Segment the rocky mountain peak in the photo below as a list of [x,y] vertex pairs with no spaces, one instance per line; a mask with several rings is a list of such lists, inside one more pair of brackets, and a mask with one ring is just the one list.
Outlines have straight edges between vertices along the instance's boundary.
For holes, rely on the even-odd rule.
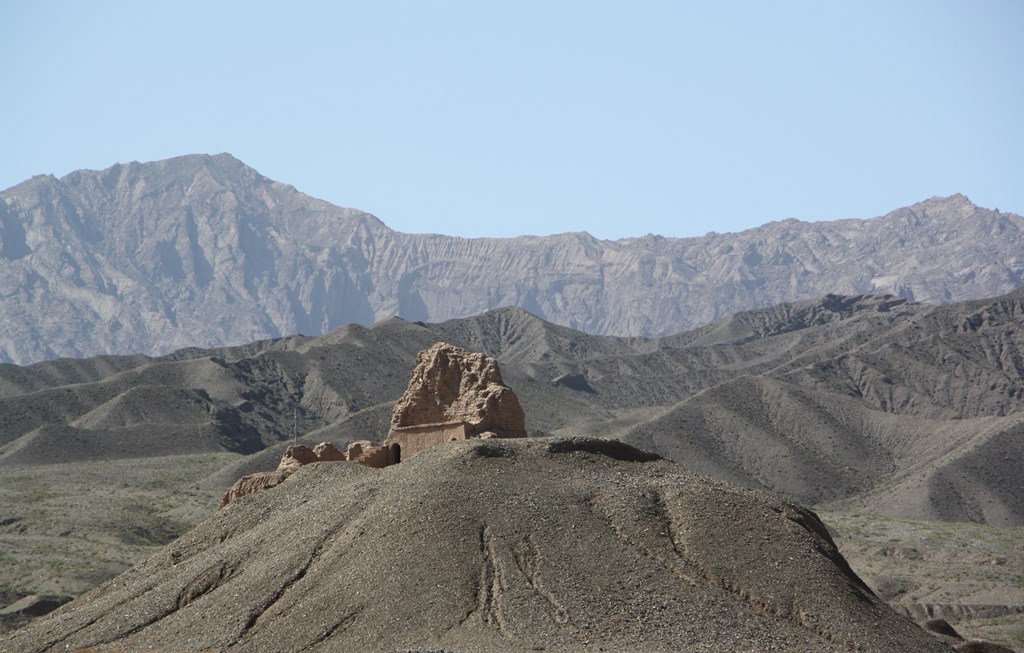
[[646,337],[679,333],[740,311],[830,294],[888,294],[914,301],[941,303],[1002,294],[1023,283],[1024,217],[977,208],[963,195],[928,200],[878,218],[815,223],[787,221],[737,233],[678,239],[653,236],[604,242],[584,233],[508,238],[473,239],[395,233],[370,214],[335,206],[265,177],[228,154],[196,154],[156,162],[119,164],[102,171],[82,170],[61,178],[38,177],[0,193],[0,328],[6,337],[0,345],[0,361],[32,362],[54,357],[118,353],[162,354],[185,346],[220,346],[297,333],[320,335],[348,323],[370,324],[394,314],[411,321],[442,321],[477,314],[499,306],[516,306],[551,322],[590,333]]
[[965,194],[958,193],[948,196],[934,196],[915,205],[927,208],[940,208],[960,210],[967,215],[974,210],[980,208],[971,201]]

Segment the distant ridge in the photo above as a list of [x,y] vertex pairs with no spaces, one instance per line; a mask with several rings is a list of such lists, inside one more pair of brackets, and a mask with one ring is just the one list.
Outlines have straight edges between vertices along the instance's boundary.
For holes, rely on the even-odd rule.
[[189,346],[216,347],[293,334],[321,335],[348,323],[371,324],[394,314],[411,321],[440,321],[477,314],[500,306],[518,306],[547,320],[594,334],[653,336],[678,333],[743,310],[833,293],[848,295],[888,293],[915,301],[941,303],[998,295],[1020,286],[1024,269],[1024,217],[977,207],[962,195],[931,199],[874,219],[808,223],[789,219],[739,233],[677,239],[654,235],[606,242],[583,233],[501,239],[474,239],[397,233],[369,214],[320,201],[263,176],[228,154],[185,156],[156,162],[120,164],[102,171],[81,170],[62,177],[38,176],[0,193],[0,360],[24,364],[59,357],[144,353],[154,355]]

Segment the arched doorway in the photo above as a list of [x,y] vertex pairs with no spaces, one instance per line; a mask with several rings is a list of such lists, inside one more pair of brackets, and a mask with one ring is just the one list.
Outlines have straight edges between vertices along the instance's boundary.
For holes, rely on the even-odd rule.
[[391,464],[396,464],[401,462],[401,447],[398,443],[394,443],[391,447]]

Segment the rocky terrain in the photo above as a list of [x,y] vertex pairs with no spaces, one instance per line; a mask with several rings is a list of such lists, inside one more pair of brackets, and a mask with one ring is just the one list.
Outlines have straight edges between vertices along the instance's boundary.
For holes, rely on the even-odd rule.
[[[394,402],[403,394],[418,353],[441,340],[493,356],[520,400],[530,435],[617,438],[667,457],[680,466],[746,486],[773,490],[824,511],[876,592],[916,616],[936,605],[968,634],[1022,643],[1024,557],[1018,544],[1024,527],[1024,447],[1019,433],[1024,415],[1023,290],[996,298],[934,307],[885,296],[829,296],[738,314],[684,334],[654,339],[593,336],[547,322],[516,308],[429,325],[391,318],[369,328],[352,324],[322,337],[293,337],[213,350],[188,349],[160,358],[137,356],[55,360],[28,366],[0,365],[0,544],[0,589],[12,602],[27,594],[78,595],[209,516],[228,487],[245,474],[274,470],[287,445],[331,441],[341,449],[354,440],[382,441],[389,431]],[[974,521],[985,544],[934,547],[952,539],[937,535],[930,544],[906,544],[922,556],[900,554],[901,539],[941,530],[922,520]],[[953,565],[962,570],[955,584],[937,577]]]
[[371,215],[317,200],[264,177],[227,154],[118,165],[102,171],[78,171],[61,178],[39,176],[0,193],[0,361],[26,364],[53,358],[142,353],[156,355],[191,346],[216,347],[299,333],[319,336],[350,322],[369,325],[396,314],[410,321],[437,321],[470,316],[503,306],[518,306],[542,318],[589,333],[628,336],[661,336],[682,332],[743,310],[832,293],[887,293],[920,302],[939,303],[999,295],[1021,285],[1024,217],[975,206],[964,196],[930,199],[879,218],[810,223],[787,219],[740,233],[678,239],[653,236],[603,242],[585,233],[505,239],[469,239],[393,232]]
[[816,515],[777,496],[737,488],[682,471],[677,466],[623,444],[607,440],[546,438],[470,440],[432,448],[398,465],[377,469],[345,463],[315,463],[303,466],[278,487],[241,498],[145,562],[45,618],[18,631],[0,646],[27,653],[87,648],[94,650],[389,651],[442,647],[451,650],[667,651],[682,650],[716,652],[814,651],[937,652],[951,649],[885,605],[849,568]]

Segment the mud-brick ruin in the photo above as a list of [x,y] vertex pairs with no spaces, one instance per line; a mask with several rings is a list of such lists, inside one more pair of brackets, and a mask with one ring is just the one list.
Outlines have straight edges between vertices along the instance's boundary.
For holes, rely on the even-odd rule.
[[484,354],[472,352],[440,341],[419,354],[408,387],[394,408],[389,434],[382,445],[369,440],[351,442],[344,453],[325,441],[312,448],[301,444],[288,447],[277,469],[272,472],[261,472],[242,477],[230,488],[221,501],[222,508],[238,498],[279,484],[303,465],[315,462],[348,461],[379,468],[398,463],[426,449],[446,442],[478,438],[507,437],[526,437],[524,412],[514,392],[504,384],[496,361]]
[[402,455],[411,456],[425,449],[447,441],[492,437],[526,437],[524,412],[514,392],[504,384],[496,361],[481,353],[475,353],[444,343],[438,343],[428,349],[420,352],[407,389],[396,405],[392,415],[391,429],[384,446],[390,451],[389,462],[399,462]]

